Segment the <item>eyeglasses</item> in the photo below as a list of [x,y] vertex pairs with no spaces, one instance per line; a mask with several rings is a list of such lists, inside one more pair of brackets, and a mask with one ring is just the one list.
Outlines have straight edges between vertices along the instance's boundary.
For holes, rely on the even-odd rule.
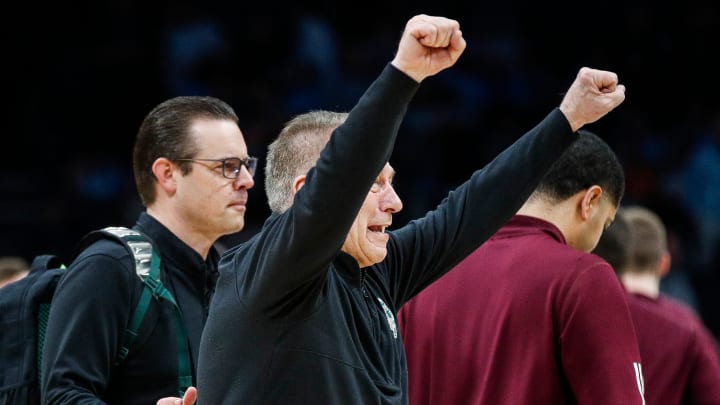
[[[255,157],[250,157],[243,159],[232,157],[234,158],[214,159],[186,158],[182,159],[174,159],[177,161],[183,161],[196,163],[205,162],[217,162],[221,163],[223,177],[230,179],[237,179],[243,166],[245,166],[252,177],[255,173],[257,166],[258,159]],[[210,166],[204,165],[209,168]]]

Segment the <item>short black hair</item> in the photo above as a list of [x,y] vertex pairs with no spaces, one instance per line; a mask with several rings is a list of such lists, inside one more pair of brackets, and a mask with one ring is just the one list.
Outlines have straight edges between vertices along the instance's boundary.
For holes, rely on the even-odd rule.
[[625,190],[625,179],[623,169],[616,155],[606,142],[592,132],[585,130],[579,130],[579,137],[561,156],[553,165],[537,187],[535,191],[555,201],[562,201],[594,185],[600,185],[615,206],[619,206]]

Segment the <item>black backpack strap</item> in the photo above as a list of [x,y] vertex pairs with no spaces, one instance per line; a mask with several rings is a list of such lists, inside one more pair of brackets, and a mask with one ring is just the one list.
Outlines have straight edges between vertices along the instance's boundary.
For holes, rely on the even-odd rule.
[[30,274],[0,289],[0,324],[2,328],[0,335],[0,404],[40,404],[39,384],[41,371],[40,364],[42,355],[48,309],[59,280],[66,271],[58,266],[59,260],[54,255],[42,255],[33,260]]
[[[42,354],[44,347],[44,340],[46,332],[49,315],[51,298],[50,295],[37,303],[37,326],[38,336],[36,353],[37,351],[37,368],[38,382],[40,379]],[[33,258],[30,267],[29,274],[37,274],[53,269],[64,269],[65,267],[57,255],[47,254],[42,254]],[[52,281],[51,287],[46,287],[50,291],[54,291],[58,279]]]
[[56,255],[48,254],[39,255],[34,258],[30,266],[30,272],[44,271],[45,270],[55,268],[66,268],[61,261]]
[[152,301],[162,299],[172,303],[175,308],[176,318],[176,338],[178,369],[178,380],[179,396],[182,397],[187,388],[192,385],[192,378],[189,348],[187,334],[182,319],[182,314],[179,306],[170,292],[165,288],[160,279],[161,260],[157,250],[153,248],[149,238],[138,231],[123,227],[108,227],[91,233],[83,239],[85,246],[104,237],[121,241],[133,255],[136,273],[145,286],[138,303],[131,317],[122,339],[122,344],[116,360],[116,365],[124,361],[135,342]]
[[[48,322],[52,297],[47,294],[44,298],[37,302],[37,315],[36,319],[37,323],[36,362],[37,376],[39,382],[41,379],[41,365]],[[54,291],[59,280],[60,274],[57,269],[64,270],[66,267],[56,255],[48,254],[45,254],[34,257],[29,270],[31,274],[38,274],[41,272],[56,272],[57,276],[52,275],[46,276],[50,282],[44,288],[48,291]]]

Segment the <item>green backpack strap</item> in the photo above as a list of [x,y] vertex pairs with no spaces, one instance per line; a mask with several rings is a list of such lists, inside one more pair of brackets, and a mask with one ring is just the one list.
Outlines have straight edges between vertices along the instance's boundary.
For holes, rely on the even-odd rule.
[[127,356],[137,336],[142,322],[145,317],[152,300],[158,300],[162,299],[172,303],[175,308],[176,318],[176,338],[178,369],[178,393],[181,398],[184,393],[192,384],[192,378],[190,358],[190,353],[186,331],[183,323],[181,310],[171,293],[165,288],[160,279],[161,258],[146,236],[135,230],[122,227],[108,227],[101,230],[121,239],[132,251],[135,262],[136,273],[143,282],[145,287],[123,336],[121,347],[116,360],[116,364],[121,363]]

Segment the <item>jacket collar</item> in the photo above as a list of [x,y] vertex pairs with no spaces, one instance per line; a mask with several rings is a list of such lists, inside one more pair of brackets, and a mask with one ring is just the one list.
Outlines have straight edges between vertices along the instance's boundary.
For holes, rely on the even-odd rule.
[[146,212],[142,212],[139,217],[134,228],[142,232],[152,239],[155,248],[159,250],[163,263],[172,265],[171,267],[178,268],[192,276],[197,274],[199,269],[201,274],[207,271],[216,271],[217,263],[219,259],[219,253],[215,247],[211,247],[206,261],[193,249],[181,240],[160,222]]
[[514,215],[493,237],[493,239],[499,238],[514,237],[520,235],[539,234],[543,233],[548,235],[562,244],[567,244],[564,236],[560,230],[553,224],[545,220],[535,217],[523,215]]

